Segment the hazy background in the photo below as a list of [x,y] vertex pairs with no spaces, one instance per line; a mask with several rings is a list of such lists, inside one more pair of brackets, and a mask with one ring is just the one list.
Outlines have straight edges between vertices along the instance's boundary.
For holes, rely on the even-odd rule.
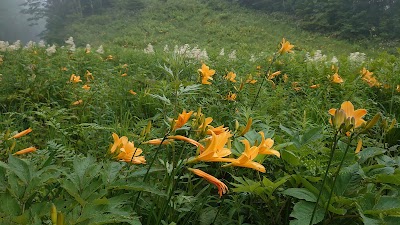
[[31,21],[27,21],[29,16],[24,14],[20,13],[22,6],[20,6],[25,0],[0,0],[0,40],[12,42],[20,40],[25,43],[31,40],[36,41],[41,40],[38,36],[44,29],[45,24],[45,20],[37,21],[38,25],[30,26]]

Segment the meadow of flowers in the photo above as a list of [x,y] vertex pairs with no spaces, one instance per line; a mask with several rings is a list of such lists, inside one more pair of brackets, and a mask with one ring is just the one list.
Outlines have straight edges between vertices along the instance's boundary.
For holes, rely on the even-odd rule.
[[11,44],[0,40],[0,202],[0,224],[228,224],[400,224],[400,129],[397,121],[400,114],[400,59],[385,52],[373,59],[359,52],[338,56],[326,55],[321,51],[306,52],[283,38],[274,49],[266,49],[264,53],[242,55],[234,50],[214,49],[209,52],[197,46],[154,46],[150,43],[141,50],[107,45],[78,47],[70,37],[63,46],[29,42],[24,47],[18,42]]

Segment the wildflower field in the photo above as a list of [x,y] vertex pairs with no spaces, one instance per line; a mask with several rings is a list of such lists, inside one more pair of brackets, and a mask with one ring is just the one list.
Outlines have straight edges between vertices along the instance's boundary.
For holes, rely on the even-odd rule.
[[341,56],[328,57],[320,51],[308,52],[296,50],[297,46],[284,39],[276,43],[276,48],[250,57],[220,50],[208,54],[204,49],[187,45],[156,48],[150,44],[144,49],[119,48],[114,46],[76,47],[73,38],[69,38],[63,48],[39,43],[29,43],[23,48],[19,42],[12,44],[0,41],[0,101],[1,105],[0,142],[1,153],[0,170],[0,224],[318,224],[398,224],[400,220],[400,164],[399,149],[400,131],[396,118],[400,112],[399,59],[386,53],[373,59],[360,52]]
[[[140,15],[149,18],[145,27],[157,27],[140,35],[133,35],[141,26],[132,27],[129,33],[116,24],[133,19],[125,15],[105,17],[93,16],[86,19],[98,22],[83,33],[84,22],[70,25],[69,29],[79,31],[76,39],[66,37],[62,45],[42,42],[16,43],[0,42],[0,224],[27,224],[76,225],[109,224],[180,225],[191,224],[208,225],[213,224],[282,225],[341,224],[400,225],[400,117],[400,67],[399,50],[359,52],[342,43],[319,37],[315,39],[295,30],[283,38],[274,26],[267,38],[255,22],[234,10],[221,5],[222,14],[214,15],[203,5],[193,5],[193,1],[172,1],[160,11],[154,6],[166,4],[154,0]],[[165,22],[172,19],[177,23],[193,19],[191,29],[202,26],[193,22],[203,19],[206,37],[222,27],[216,27],[231,16],[242,19],[248,24],[219,31],[213,39],[199,38],[198,45],[189,44],[195,39]],[[101,44],[102,32],[110,35],[118,31],[122,34]],[[225,47],[223,38],[229,30],[237,30]],[[180,7],[190,9],[198,13],[180,14]],[[106,23],[104,17],[110,21],[101,31],[99,24]],[[93,40],[92,45],[75,45]],[[286,33],[289,28],[281,24]],[[254,39],[263,39],[261,44]]]

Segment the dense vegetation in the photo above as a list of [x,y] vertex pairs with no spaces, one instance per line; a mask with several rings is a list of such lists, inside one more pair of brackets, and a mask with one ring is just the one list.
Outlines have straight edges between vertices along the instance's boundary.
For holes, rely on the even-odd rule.
[[269,12],[282,12],[288,15],[294,15],[298,20],[300,26],[308,30],[323,33],[328,33],[333,36],[349,39],[371,39],[378,37],[382,40],[399,39],[400,35],[400,2],[391,0],[300,0],[232,0],[247,6]]
[[280,18],[220,1],[182,0],[148,0],[141,2],[141,9],[130,14],[118,14],[130,1],[97,1],[96,11],[70,21],[63,32],[75,38],[64,37],[62,44],[30,43],[25,44],[0,42],[0,202],[0,224],[77,224],[81,225],[104,224],[291,224],[383,224],[396,225],[400,223],[400,130],[398,122],[400,113],[400,59],[388,53],[361,49],[346,42],[304,32]]

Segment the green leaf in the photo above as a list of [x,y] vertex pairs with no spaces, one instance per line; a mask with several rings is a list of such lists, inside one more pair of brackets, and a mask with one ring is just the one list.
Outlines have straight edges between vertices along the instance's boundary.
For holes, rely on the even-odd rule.
[[171,102],[168,98],[167,99],[165,95],[161,96],[156,94],[149,94],[150,96],[156,99],[158,99],[165,103],[167,105],[171,105]]
[[385,140],[387,144],[388,142],[389,147],[392,146],[396,145],[400,145],[400,128],[396,127],[398,128],[392,128],[385,136]]
[[69,180],[64,180],[61,186],[63,188],[82,206],[84,206],[86,203],[86,201],[79,195],[78,190],[75,186],[75,184]]
[[399,213],[400,207],[400,198],[398,197],[386,196],[382,196],[374,207],[373,209],[376,210],[381,210],[385,211],[389,210],[390,211],[394,210],[398,211],[395,213]]
[[391,175],[385,174],[380,174],[375,177],[375,181],[381,183],[385,183],[392,184],[400,186],[400,173],[397,173],[393,174],[389,174]]
[[363,163],[370,158],[374,157],[375,156],[380,155],[386,152],[386,150],[381,148],[374,147],[364,148],[361,152],[358,153],[359,158],[360,156],[359,163],[361,164]]
[[300,165],[301,162],[299,157],[298,157],[292,152],[288,150],[281,150],[281,158],[288,163],[293,166],[297,166]]
[[282,194],[287,195],[294,197],[298,199],[302,199],[307,201],[310,202],[316,202],[317,198],[313,193],[304,188],[289,188],[282,192]]
[[8,164],[4,163],[5,162],[0,162],[0,167],[2,167],[10,171],[16,175],[25,185],[27,185],[31,178],[31,169],[29,164],[25,161],[11,155],[10,155],[8,159]]
[[18,201],[14,198],[8,193],[2,193],[4,194],[0,194],[1,203],[0,206],[0,211],[3,213],[0,213],[1,214],[12,215],[14,216],[19,215],[21,214],[21,210],[19,206]]
[[323,127],[316,127],[309,130],[303,135],[300,137],[300,141],[301,145],[304,145],[316,140],[321,139],[323,136]]
[[[295,204],[295,205],[292,212],[291,212],[290,216],[296,218],[295,220],[290,221],[290,225],[309,225],[312,215],[315,204],[315,203],[304,201],[302,200]],[[320,222],[324,219],[324,209],[320,207],[318,207],[316,211],[313,219],[312,224],[316,224]]]
[[158,195],[159,196],[166,196],[166,193],[153,187],[146,184],[141,183],[137,182],[131,182],[127,184],[125,183],[121,183],[119,184],[117,183],[112,186],[108,187],[111,189],[120,190],[142,191],[147,192]]

